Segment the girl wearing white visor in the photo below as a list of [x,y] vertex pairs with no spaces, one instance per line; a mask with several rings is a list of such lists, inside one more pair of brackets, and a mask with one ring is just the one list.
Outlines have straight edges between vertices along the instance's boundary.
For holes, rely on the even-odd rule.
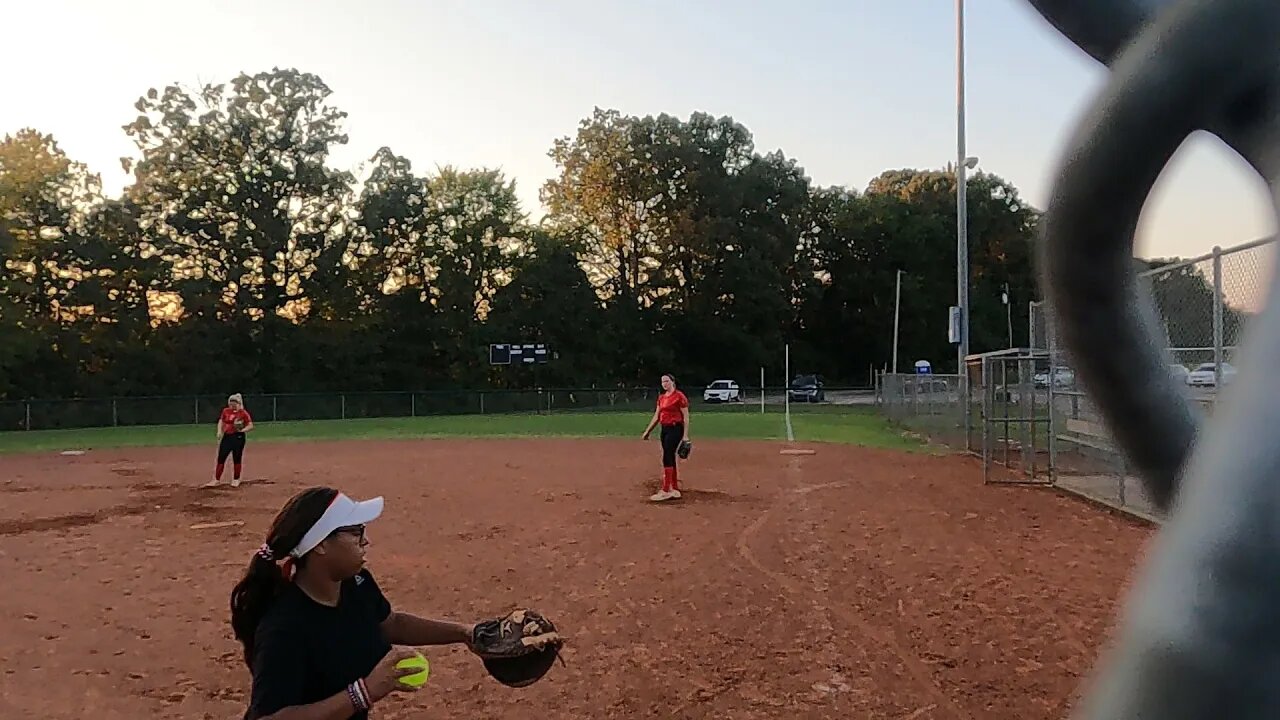
[[419,672],[420,668],[395,669],[395,664],[416,654],[394,646],[422,646],[471,643],[474,625],[432,620],[393,610],[364,564],[368,541],[364,527],[382,514],[382,497],[358,502],[331,488],[310,488],[295,495],[276,516],[263,543],[231,595],[231,623],[253,678],[246,720],[366,720],[369,708],[393,692],[412,692],[417,689],[398,682],[399,677]]

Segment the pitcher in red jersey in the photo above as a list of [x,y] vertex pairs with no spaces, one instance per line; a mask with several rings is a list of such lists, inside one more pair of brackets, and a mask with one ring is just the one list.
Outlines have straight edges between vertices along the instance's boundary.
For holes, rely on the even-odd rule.
[[246,434],[254,429],[254,424],[251,416],[244,406],[242,395],[238,393],[229,396],[227,405],[221,412],[217,426],[218,450],[214,478],[205,487],[214,487],[220,483],[228,455],[233,459],[233,477],[230,485],[235,488],[240,484],[242,469],[243,454],[246,442]]
[[667,374],[662,376],[661,381],[663,392],[659,395],[655,412],[642,437],[647,440],[655,426],[661,425],[660,437],[663,454],[663,481],[659,492],[649,498],[653,501],[658,502],[681,498],[678,482],[677,459],[677,450],[682,441],[689,439],[689,403],[687,397],[678,389],[673,375]]

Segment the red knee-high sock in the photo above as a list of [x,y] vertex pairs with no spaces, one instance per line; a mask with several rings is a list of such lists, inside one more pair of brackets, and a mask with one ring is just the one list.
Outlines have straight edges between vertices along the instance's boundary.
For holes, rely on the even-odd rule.
[[215,479],[220,480],[223,474],[224,468],[224,463],[217,463],[215,470]]
[[671,489],[679,491],[678,474],[678,466],[673,466],[671,469]]
[[664,492],[669,492],[672,488],[672,468],[664,467],[663,480],[661,490]]
[[241,476],[242,464],[238,463],[233,465],[233,475],[234,479],[239,480]]

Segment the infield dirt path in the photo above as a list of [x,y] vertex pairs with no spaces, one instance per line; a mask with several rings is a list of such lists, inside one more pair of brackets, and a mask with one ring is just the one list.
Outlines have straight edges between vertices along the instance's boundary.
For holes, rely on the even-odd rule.
[[249,681],[227,623],[228,594],[275,513],[289,496],[308,484],[330,484],[356,496],[385,495],[387,511],[370,529],[370,567],[397,608],[457,620],[485,618],[525,604],[549,615],[571,638],[564,659],[543,682],[518,692],[493,683],[465,649],[431,649],[432,679],[421,693],[378,706],[374,718],[732,718],[743,720],[814,718],[1061,718],[1113,625],[1117,602],[1151,529],[1047,491],[983,486],[979,464],[969,459],[819,445],[813,456],[781,456],[779,443],[701,441],[682,471],[685,499],[662,506],[646,502],[658,475],[656,447],[635,442],[543,439],[252,444],[245,459],[249,483],[236,490],[204,490],[212,448],[135,449],[0,457],[0,637],[0,716],[7,718],[240,718]]

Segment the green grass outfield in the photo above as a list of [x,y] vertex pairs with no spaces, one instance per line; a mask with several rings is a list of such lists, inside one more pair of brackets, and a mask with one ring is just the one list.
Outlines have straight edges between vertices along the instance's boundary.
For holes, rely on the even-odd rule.
[[[436,416],[431,417],[261,422],[252,434],[254,442],[289,441],[436,438],[571,437],[600,437],[617,438],[638,437],[652,415],[648,412],[565,412],[546,415],[524,414]],[[214,443],[214,426],[210,424],[118,427],[57,430],[15,431],[0,433],[0,453],[33,452],[124,447],[197,445]],[[797,441],[832,442],[910,451],[926,449],[923,444],[890,425],[873,407],[843,408],[838,412],[792,412],[793,431]],[[693,439],[727,439],[786,440],[784,413],[718,412],[695,412],[691,419]]]

